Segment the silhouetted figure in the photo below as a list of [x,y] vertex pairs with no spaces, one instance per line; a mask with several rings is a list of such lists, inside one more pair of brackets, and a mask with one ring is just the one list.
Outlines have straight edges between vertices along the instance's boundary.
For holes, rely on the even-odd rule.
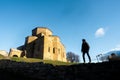
[[86,53],[89,59],[89,63],[91,63],[91,59],[89,53],[90,46],[89,45],[84,38],[83,40],[82,38],[82,45],[81,50],[84,63],[85,63],[85,55]]

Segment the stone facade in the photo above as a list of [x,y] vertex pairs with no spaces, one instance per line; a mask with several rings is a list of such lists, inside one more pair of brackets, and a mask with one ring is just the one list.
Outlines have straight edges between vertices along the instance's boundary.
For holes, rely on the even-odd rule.
[[9,57],[23,57],[21,56],[23,51],[16,49],[11,48],[10,51]]
[[32,30],[32,36],[30,36],[26,37],[25,43],[23,47],[22,45],[22,50],[24,51],[20,53],[25,53],[25,56],[28,58],[38,58],[46,60],[53,60],[62,61],[66,62],[66,53],[64,45],[62,44],[59,37],[54,35],[52,35],[52,31],[47,28],[43,27],[38,27]]

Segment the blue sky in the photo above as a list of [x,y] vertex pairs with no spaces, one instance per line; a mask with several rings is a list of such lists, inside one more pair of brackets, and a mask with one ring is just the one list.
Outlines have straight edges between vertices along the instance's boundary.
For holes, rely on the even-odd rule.
[[93,61],[96,60],[96,55],[106,52],[113,49],[119,49],[120,47],[120,36],[119,38],[120,30],[120,0],[0,0],[0,46],[0,50],[6,50],[8,53],[10,48],[16,48],[21,45],[23,45],[25,41],[25,37],[31,35],[31,30],[38,26],[42,27],[46,27],[52,30],[54,35],[58,35],[60,37],[61,41],[65,46],[66,48],[66,52],[67,52],[71,51],[80,56],[80,60],[82,61],[81,52],[81,41],[84,37],[90,45],[90,55]]

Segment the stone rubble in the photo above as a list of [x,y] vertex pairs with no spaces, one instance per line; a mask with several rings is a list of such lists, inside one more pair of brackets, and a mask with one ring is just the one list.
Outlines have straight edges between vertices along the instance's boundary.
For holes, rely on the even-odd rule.
[[13,61],[9,60],[0,60],[0,79],[3,80],[9,80],[7,79],[16,80],[109,80],[107,79],[112,80],[119,80],[120,78],[119,76],[120,72],[120,61],[110,62],[94,63],[88,64],[90,63],[85,64],[81,63],[81,64],[68,65],[67,67],[67,65],[55,66],[51,64],[45,64],[41,62],[32,63],[20,62]]

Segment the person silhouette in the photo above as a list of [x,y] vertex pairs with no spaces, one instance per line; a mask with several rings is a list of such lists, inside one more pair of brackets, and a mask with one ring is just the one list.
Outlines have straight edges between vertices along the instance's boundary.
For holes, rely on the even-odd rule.
[[90,64],[91,62],[91,58],[89,54],[89,51],[90,47],[88,43],[87,43],[85,39],[82,39],[82,43],[81,50],[84,63],[86,62],[85,59],[85,54],[87,54],[89,61]]

